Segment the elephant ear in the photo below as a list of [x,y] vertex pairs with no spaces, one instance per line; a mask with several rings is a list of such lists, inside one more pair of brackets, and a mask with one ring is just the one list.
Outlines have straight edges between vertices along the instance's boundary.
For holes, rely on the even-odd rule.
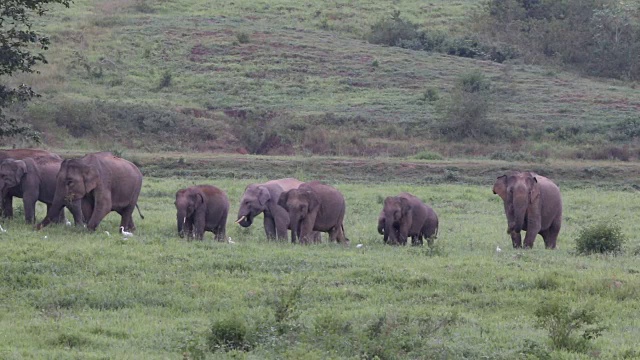
[[258,187],[259,194],[258,195],[258,200],[260,204],[260,205],[264,206],[271,198],[268,188],[264,187],[265,186],[262,186]]
[[203,194],[199,191],[195,191],[190,195],[192,202],[193,200],[194,208],[197,209],[204,205],[204,198]]
[[530,203],[533,203],[532,204],[537,201],[540,195],[540,186],[535,176],[533,176],[527,179],[530,181]]
[[288,207],[287,204],[290,191],[282,192],[278,200],[277,204],[283,208],[288,211]]
[[308,211],[310,212],[320,206],[320,202],[318,198],[314,192],[310,190],[306,190],[308,191],[305,191],[305,197],[307,198],[308,204]]
[[15,175],[15,180],[16,184],[20,184],[22,177],[28,172],[26,162],[22,160],[16,160],[15,163],[16,167],[14,177]]
[[93,190],[99,186],[100,180],[98,172],[95,167],[88,165],[82,165],[82,175],[84,180],[85,190],[87,193]]
[[503,176],[498,177],[495,182],[493,188],[493,193],[498,195],[501,199],[506,200],[507,196],[507,176],[505,175],[501,175]]
[[409,199],[402,197],[401,199],[400,197],[401,211],[403,217],[407,217],[410,213],[412,209]]

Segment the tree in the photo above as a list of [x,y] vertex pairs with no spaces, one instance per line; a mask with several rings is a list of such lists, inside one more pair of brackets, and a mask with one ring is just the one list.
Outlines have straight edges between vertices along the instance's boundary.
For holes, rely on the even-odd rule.
[[23,136],[38,140],[38,134],[32,130],[30,126],[15,119],[7,118],[3,112],[4,108],[14,103],[26,101],[38,95],[27,85],[23,84],[15,88],[2,84],[2,76],[10,76],[16,73],[35,73],[34,66],[40,63],[47,63],[45,56],[40,52],[34,52],[35,48],[46,51],[50,43],[49,37],[32,30],[32,17],[45,15],[49,4],[56,3],[69,7],[70,0],[1,0],[0,5],[0,137],[15,136]]

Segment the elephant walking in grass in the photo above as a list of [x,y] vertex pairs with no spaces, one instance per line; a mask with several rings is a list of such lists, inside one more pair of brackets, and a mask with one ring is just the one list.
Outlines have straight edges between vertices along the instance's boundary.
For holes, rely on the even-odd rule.
[[524,248],[533,248],[534,240],[539,233],[542,237],[546,248],[555,249],[558,235],[560,231],[562,219],[562,200],[559,187],[546,177],[530,172],[513,172],[497,178],[493,188],[493,193],[498,195],[504,201],[504,208],[508,223],[507,233],[511,236],[513,247],[518,248],[522,247],[521,230],[527,231],[524,241]]
[[[33,193],[37,187],[40,193],[34,196],[36,200],[40,200],[50,205],[55,191],[55,186],[51,189],[48,185],[51,180],[55,184],[55,178],[63,160],[59,155],[45,150],[44,149],[18,149],[0,150],[0,161],[12,159],[4,165],[2,172],[5,180],[0,179],[2,210],[2,217],[13,218],[13,197],[24,198],[25,204],[25,215],[27,222],[34,222],[35,214],[31,217],[31,209],[26,204],[31,204],[34,197]],[[81,225],[83,221],[79,206],[76,210],[70,208],[74,216],[77,225]],[[32,159],[36,166],[28,168],[28,164],[19,162],[26,159]],[[65,222],[64,211],[56,221],[57,222]],[[26,193],[27,199],[23,197]],[[20,179],[16,178],[20,174]],[[28,179],[23,178],[28,175]]]
[[[80,203],[84,216],[88,221],[86,226],[90,231],[94,231],[108,212],[115,211],[122,216],[120,226],[127,231],[135,231],[132,215],[136,207],[142,184],[142,173],[133,163],[115,156],[109,152],[89,153],[81,158],[64,160],[57,175],[54,200],[44,220],[39,223],[36,228],[40,229],[46,226],[54,219],[58,217],[61,210],[67,204]],[[143,218],[138,208],[139,215]]]
[[[23,200],[25,217],[27,223],[35,223],[35,214],[36,202],[40,201],[46,204],[48,211],[53,203],[56,185],[56,177],[61,165],[62,161],[59,157],[48,156],[46,157],[26,158],[19,160],[10,158],[0,161],[0,190],[3,194],[7,194],[8,198],[3,199],[3,203],[8,203],[11,208],[10,196],[21,197]],[[70,210],[74,216],[76,225],[81,225],[83,222],[81,210],[79,204],[74,205],[70,204]],[[53,220],[58,223],[66,221],[64,211],[61,211],[58,217]]]
[[378,232],[384,236],[383,239],[385,244],[398,245],[406,245],[408,236],[412,238],[412,245],[422,245],[425,237],[430,245],[437,234],[438,228],[438,217],[434,210],[412,194],[404,192],[396,196],[386,198],[378,220]]
[[[240,206],[236,223],[243,227],[250,227],[256,216],[263,214],[264,218],[264,230],[268,239],[287,240],[287,231],[290,227],[289,212],[278,204],[278,200],[283,192],[298,188],[303,182],[293,178],[284,178],[261,183],[251,184],[247,186],[240,202]],[[320,233],[314,233],[314,238],[319,242],[320,237]]]
[[346,205],[343,195],[336,189],[317,181],[313,181],[302,184],[296,189],[292,189],[281,194],[277,203],[282,207],[288,211],[289,217],[291,224],[291,239],[293,244],[298,236],[301,244],[306,244],[313,241],[312,236],[313,231],[326,232],[329,234],[330,240],[348,244],[349,240],[345,236],[343,223],[345,214]]
[[226,224],[229,208],[229,201],[227,195],[217,187],[209,185],[198,185],[176,191],[176,197],[175,204],[177,211],[177,227],[180,238],[186,234],[188,239],[195,237],[198,240],[203,240],[205,231],[211,231],[214,235],[216,241],[224,241],[226,236]]

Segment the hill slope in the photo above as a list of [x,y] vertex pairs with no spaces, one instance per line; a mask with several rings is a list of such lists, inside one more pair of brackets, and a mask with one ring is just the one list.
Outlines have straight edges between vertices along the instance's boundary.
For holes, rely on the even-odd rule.
[[[420,26],[455,32],[463,28],[465,18],[481,1],[460,1],[402,2],[391,8],[383,1],[361,5],[338,1],[333,3],[257,2],[212,3],[193,0],[172,2],[147,0],[76,1],[70,9],[56,9],[43,23],[54,44],[41,74],[12,78],[11,82],[29,82],[44,95],[43,100],[13,111],[45,132],[45,141],[52,146],[113,148],[120,146],[162,150],[208,150],[265,153],[310,153],[348,155],[409,155],[428,147],[447,155],[499,155],[529,148],[521,142],[487,145],[473,141],[455,145],[441,141],[432,129],[438,118],[438,102],[424,99],[427,88],[445,99],[458,77],[476,68],[492,83],[490,116],[512,130],[511,141],[520,134],[532,141],[545,143],[537,146],[539,156],[580,157],[612,157],[610,147],[620,147],[619,137],[601,135],[636,112],[640,106],[640,91],[618,82],[584,78],[574,74],[520,64],[502,64],[370,44],[362,39],[372,23],[396,9]],[[593,152],[582,145],[596,137],[599,149]]]

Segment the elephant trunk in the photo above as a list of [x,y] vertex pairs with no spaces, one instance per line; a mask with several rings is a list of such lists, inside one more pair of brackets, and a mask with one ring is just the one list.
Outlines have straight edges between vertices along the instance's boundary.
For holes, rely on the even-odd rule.
[[247,227],[251,226],[253,218],[253,217],[250,210],[244,207],[239,208],[238,217],[236,223],[243,227]]
[[386,221],[384,229],[384,236],[386,240],[385,243],[390,244],[396,244],[398,240],[397,237],[397,233],[395,229],[394,230],[394,225],[393,221]]
[[302,218],[299,214],[290,213],[290,218],[291,238],[291,242],[296,244],[298,235],[300,235],[300,230]]
[[178,210],[177,215],[177,228],[180,238],[184,238],[184,229],[186,221],[186,211],[184,210]]
[[[47,226],[54,220],[59,218],[61,212],[65,206],[66,202],[66,192],[57,187],[52,204],[49,208],[45,217],[37,226],[37,231]],[[70,201],[70,205],[72,204]]]
[[513,201],[513,223],[508,225],[512,231],[518,232],[522,231],[525,227],[525,223],[524,223],[529,200],[526,195],[524,196],[514,196]]

